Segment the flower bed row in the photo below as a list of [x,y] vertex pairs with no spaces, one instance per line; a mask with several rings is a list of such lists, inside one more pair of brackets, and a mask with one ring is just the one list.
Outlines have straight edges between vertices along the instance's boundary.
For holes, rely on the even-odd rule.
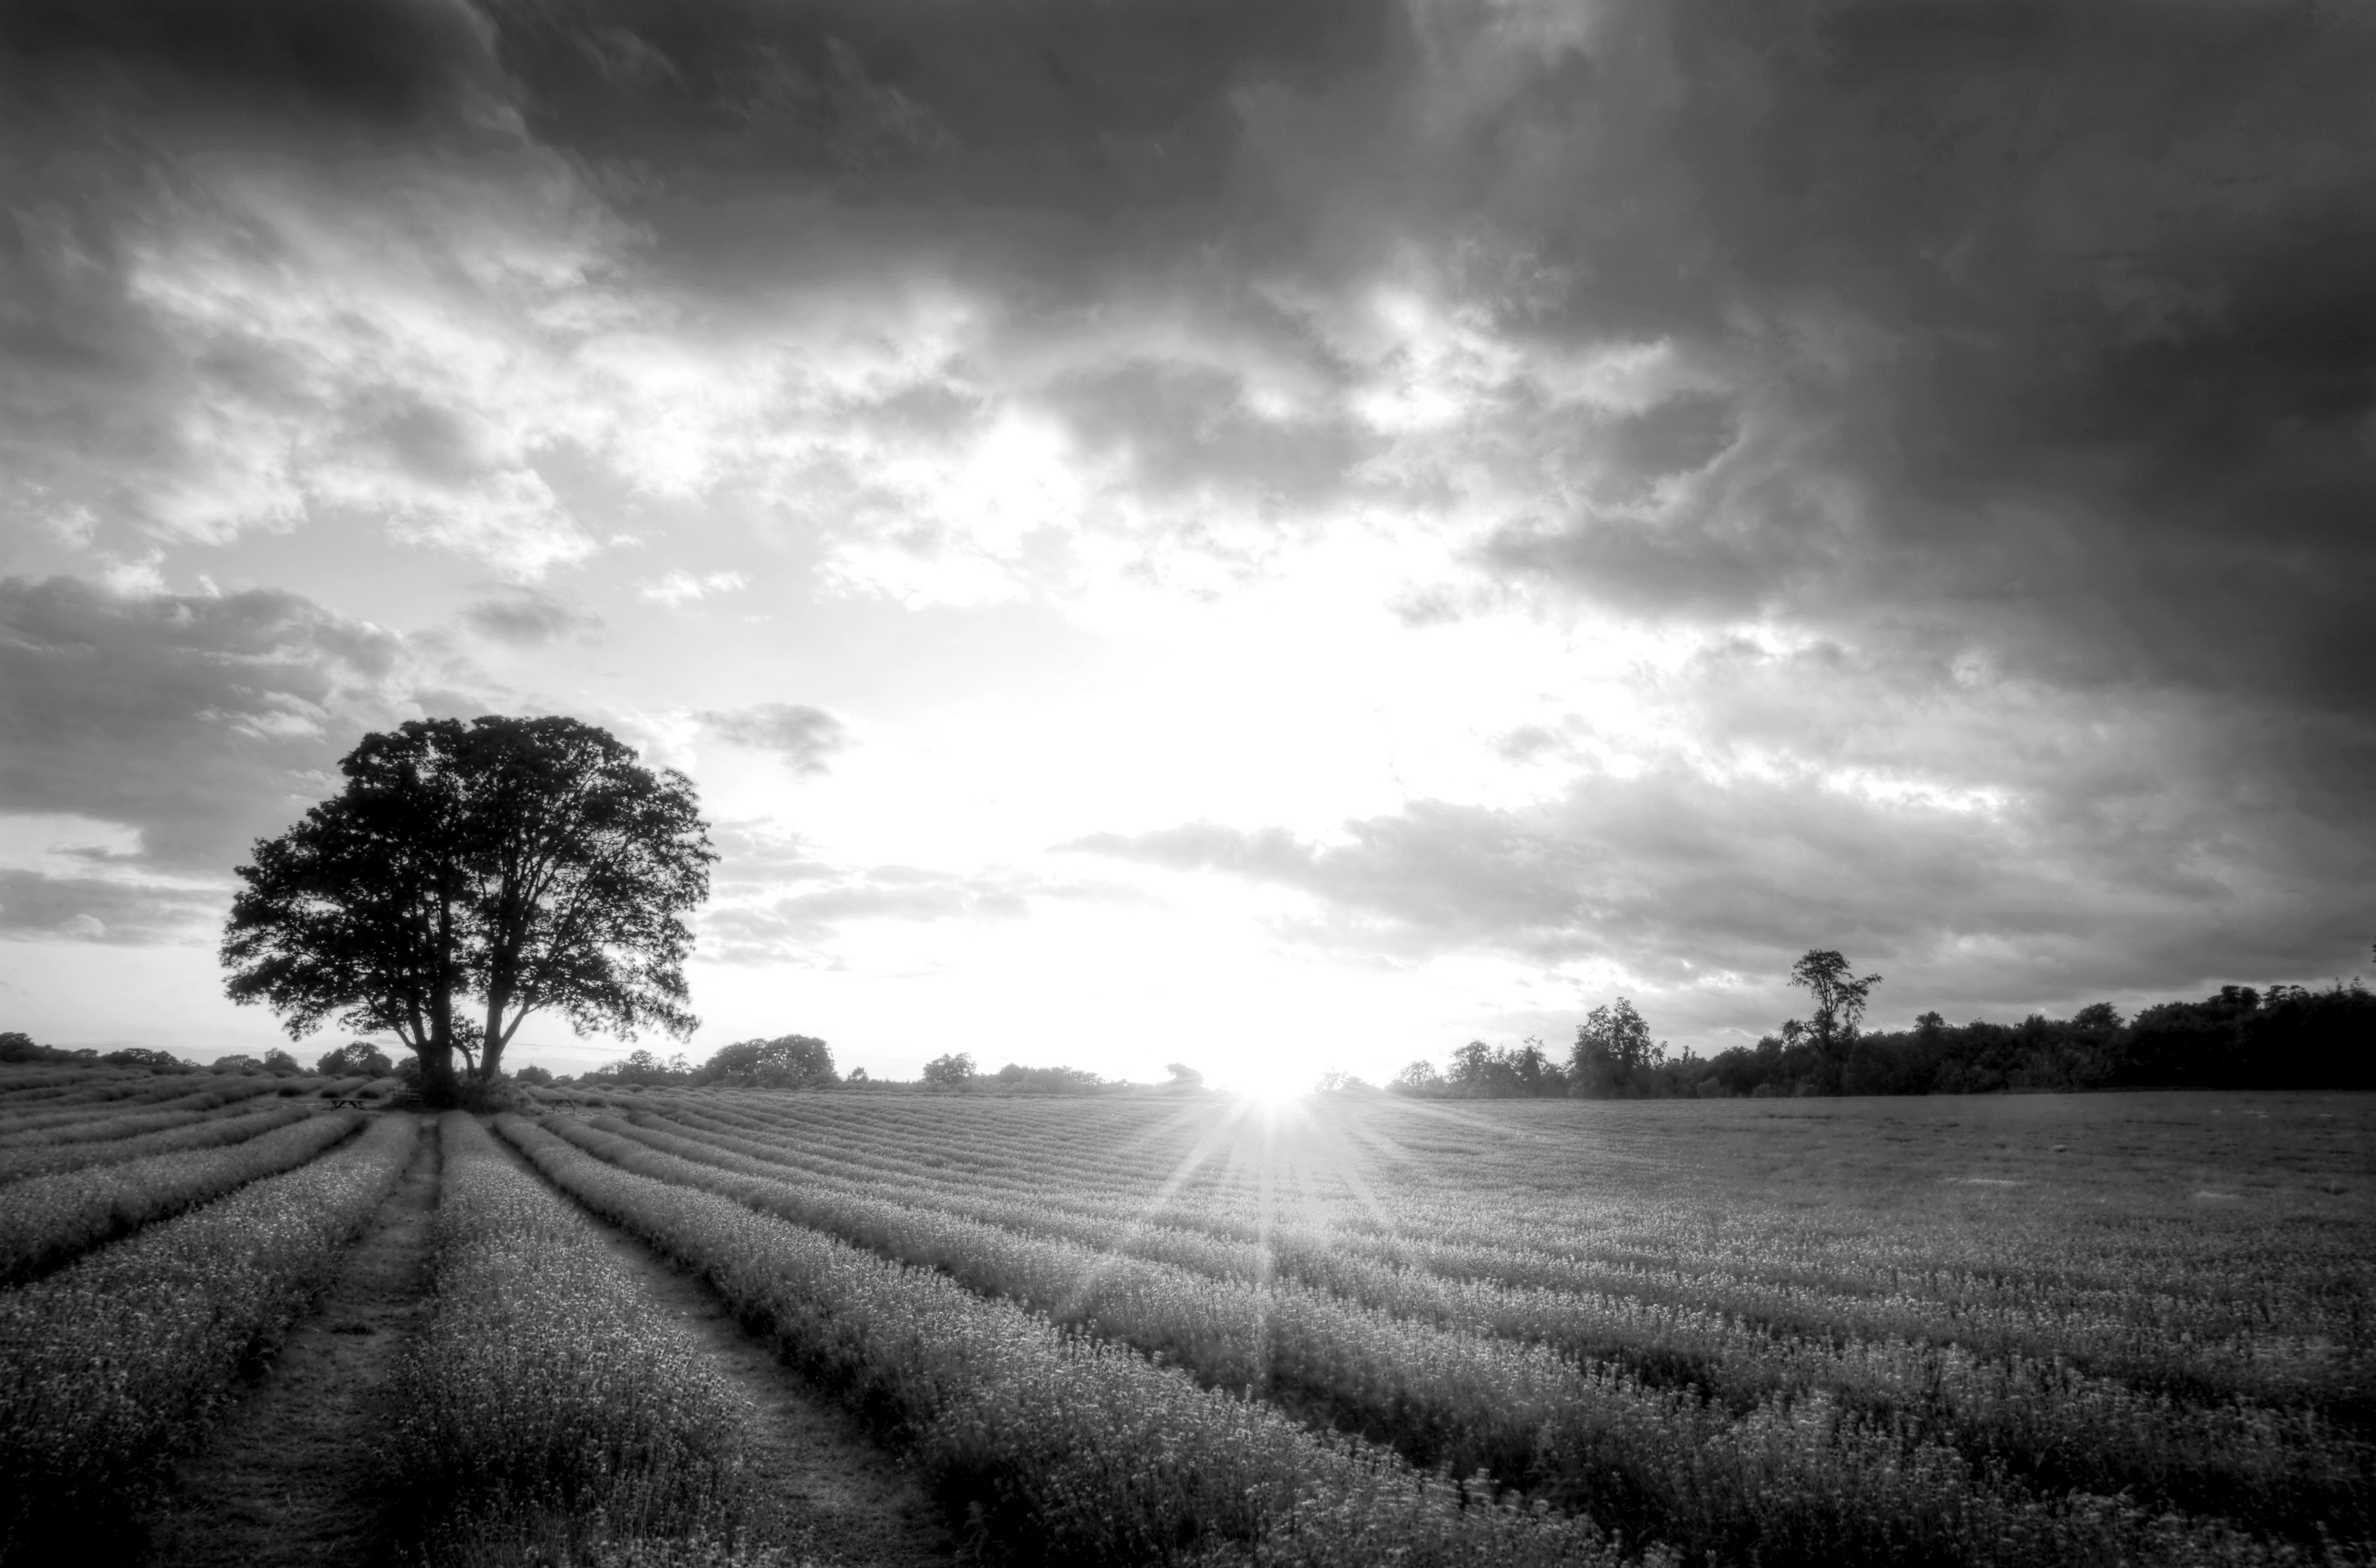
[[260,1180],[298,1167],[351,1135],[364,1120],[358,1111],[319,1113],[249,1140],[225,1146],[158,1155],[116,1165],[32,1177],[6,1187],[6,1201],[0,1204],[0,1284],[29,1279],[99,1244]]
[[470,1116],[454,1111],[441,1121],[445,1165],[434,1241],[434,1317],[398,1371],[400,1419],[389,1437],[391,1514],[433,1558],[530,1548],[559,1561],[622,1538],[731,1536],[742,1508],[742,1453],[752,1415],[748,1402],[707,1366],[682,1327],[659,1311],[585,1218],[515,1162]]
[[1224,1562],[1321,1565],[1543,1564],[1617,1562],[1618,1548],[1589,1523],[1513,1506],[1471,1485],[1414,1468],[1383,1447],[1309,1431],[1263,1402],[1218,1392],[1114,1344],[1064,1332],[1016,1304],[984,1300],[942,1274],[905,1266],[714,1194],[615,1168],[518,1117],[502,1118],[498,1128],[564,1191],[701,1273],[749,1323],[772,1334],[782,1350],[905,1443],[948,1507],[987,1544],[1027,1545],[1030,1556],[1059,1562]]
[[156,1155],[233,1145],[319,1114],[319,1102],[278,1100],[260,1109],[208,1114],[160,1130],[125,1134],[103,1140],[91,1139],[23,1147],[13,1145],[0,1151],[0,1184],[53,1173],[122,1163]]
[[420,1128],[411,1118],[388,1118],[343,1149],[79,1260],[38,1282],[0,1296],[0,1561],[73,1560],[90,1535],[125,1516],[127,1503],[161,1461],[202,1431],[244,1362],[275,1343],[307,1300],[326,1283],[348,1243],[393,1186],[411,1154]]
[[2216,1542],[2241,1561],[2265,1554],[2258,1544],[2216,1520],[2167,1518],[2118,1498],[2047,1498],[1895,1421],[1861,1418],[1824,1392],[1764,1400],[1742,1414],[1535,1348],[1396,1318],[1307,1287],[1229,1279],[826,1186],[721,1170],[561,1118],[553,1130],[588,1152],[646,1175],[704,1189],[1050,1314],[1058,1322],[1175,1360],[1212,1386],[1253,1389],[1322,1420],[1356,1425],[1424,1463],[1473,1467],[1614,1526],[1665,1539],[1690,1552],[1777,1562],[2067,1562],[2147,1550],[2168,1530]]

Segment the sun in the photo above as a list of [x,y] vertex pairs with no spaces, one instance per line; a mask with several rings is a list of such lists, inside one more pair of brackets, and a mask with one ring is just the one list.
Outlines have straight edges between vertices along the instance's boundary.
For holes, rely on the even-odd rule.
[[1276,1111],[1302,1099],[1311,1092],[1311,1083],[1301,1076],[1275,1068],[1252,1072],[1235,1081],[1230,1087],[1233,1092],[1267,1110]]

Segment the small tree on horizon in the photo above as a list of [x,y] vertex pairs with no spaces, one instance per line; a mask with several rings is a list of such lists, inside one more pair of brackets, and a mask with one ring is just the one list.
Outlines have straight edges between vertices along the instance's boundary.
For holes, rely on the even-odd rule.
[[[347,785],[279,838],[257,841],[220,948],[233,1002],[268,1004],[296,1039],[333,1018],[353,1030],[394,1032],[418,1059],[424,1091],[441,1102],[454,1097],[457,1051],[482,1083],[497,1076],[504,1050],[529,1013],[557,1012],[581,1035],[596,1028],[632,1039],[647,1027],[682,1039],[696,1028],[682,970],[694,937],[684,917],[707,897],[712,852],[690,781],[672,770],[649,771],[609,732],[564,717],[411,720],[388,732],[368,734],[339,765]],[[458,1016],[474,997],[483,1004],[480,1018]]]
[[[1879,973],[1858,978],[1840,951],[1810,949],[1792,968],[1789,983],[1811,990],[1817,1003],[1813,1019],[1802,1027],[1804,1037],[1815,1049],[1820,1093],[1839,1093],[1846,1057],[1856,1039],[1871,988],[1883,980]],[[1794,1039],[1788,1025],[1785,1025],[1785,1039]]]
[[933,1087],[947,1088],[962,1088],[977,1076],[976,1063],[969,1052],[956,1052],[944,1055],[926,1063],[922,1070],[922,1080]]

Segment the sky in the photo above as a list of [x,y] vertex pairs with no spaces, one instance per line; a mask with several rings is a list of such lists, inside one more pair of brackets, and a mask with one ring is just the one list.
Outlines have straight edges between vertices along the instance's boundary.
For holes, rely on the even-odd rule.
[[[720,855],[688,976],[701,1028],[666,1052],[801,1031],[880,1077],[948,1051],[1150,1080],[1175,1060],[1250,1087],[1342,1069],[1376,1078],[1471,1039],[1565,1043],[1586,1010],[1624,994],[1678,1051],[1746,1044],[1806,1007],[1784,977],[1811,946],[1883,975],[1870,1023],[2065,1012],[2364,971],[2376,908],[2376,12],[2314,4],[1326,0],[196,0],[114,6],[19,0],[0,30],[0,1028],[204,1057],[284,1042],[270,1014],[226,1002],[216,951],[236,864],[329,793],[360,736],[422,715],[568,713],[695,781]],[[577,1072],[627,1049],[531,1017],[513,1058]]]

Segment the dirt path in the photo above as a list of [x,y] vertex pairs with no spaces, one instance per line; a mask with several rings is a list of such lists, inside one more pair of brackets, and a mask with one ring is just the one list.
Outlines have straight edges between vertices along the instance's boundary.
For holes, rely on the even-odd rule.
[[281,1565],[366,1565],[381,1560],[372,1503],[370,1444],[386,1381],[428,1303],[427,1259],[442,1162],[434,1125],[429,1123],[397,1188],[375,1215],[313,1315],[296,1327],[200,1453],[176,1468],[175,1484],[148,1523],[148,1562],[162,1568],[278,1568]]
[[[922,1488],[844,1411],[776,1359],[770,1348],[742,1330],[719,1298],[699,1281],[600,1218],[588,1213],[617,1256],[644,1282],[657,1303],[683,1323],[720,1372],[749,1396],[756,1408],[759,1440],[746,1455],[762,1496],[772,1502],[774,1517],[761,1521],[763,1534],[803,1556],[852,1568],[944,1568],[959,1560],[954,1542]],[[501,1146],[525,1170],[533,1170],[505,1144]]]

